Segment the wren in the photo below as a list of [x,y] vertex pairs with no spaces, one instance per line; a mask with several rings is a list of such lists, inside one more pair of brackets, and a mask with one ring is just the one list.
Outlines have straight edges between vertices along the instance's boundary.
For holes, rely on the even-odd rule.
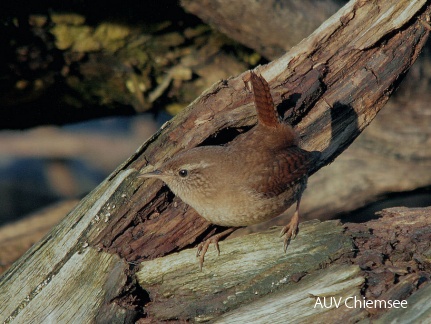
[[140,175],[140,177],[153,177],[164,181],[172,191],[207,220],[214,224],[232,228],[210,238],[198,246],[198,254],[201,268],[204,261],[204,256],[210,243],[214,243],[219,253],[218,241],[232,232],[237,228],[266,221],[281,214],[296,201],[296,210],[289,224],[282,229],[281,236],[285,235],[284,246],[285,251],[291,239],[295,238],[298,230],[300,198],[306,187],[309,172],[319,159],[321,152],[309,152],[298,147],[298,138],[291,126],[281,121],[273,102],[268,84],[262,76],[250,71],[243,79],[247,87],[251,85],[258,118],[258,124],[247,132],[238,136],[230,142],[221,146],[201,146],[179,153],[161,165],[157,170]]

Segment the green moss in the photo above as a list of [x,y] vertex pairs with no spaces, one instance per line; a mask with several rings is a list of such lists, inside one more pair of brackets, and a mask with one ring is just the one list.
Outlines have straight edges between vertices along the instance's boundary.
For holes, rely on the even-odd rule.
[[54,24],[58,24],[71,25],[76,26],[84,24],[85,21],[85,17],[78,14],[72,13],[52,13],[51,16],[51,20]]
[[94,37],[101,45],[104,49],[109,51],[114,52],[125,46],[127,41],[127,37],[131,34],[131,30],[126,26],[118,24],[110,23],[101,23],[96,29],[94,33]]
[[99,41],[93,37],[93,28],[86,26],[73,26],[61,24],[55,26],[51,29],[51,33],[55,36],[56,40],[55,41],[56,47],[61,50],[65,50],[70,49],[77,52],[87,52],[96,51],[101,49],[101,45]]
[[85,20],[78,18],[81,16],[75,15],[52,15],[52,19],[55,25],[51,30],[56,39],[55,43],[58,49],[63,50],[71,49],[77,52],[90,52],[102,50],[102,49],[110,52],[114,52],[125,46],[128,37],[131,33],[131,29],[127,26],[113,23],[102,23],[95,28],[82,24]]
[[[108,21],[103,21],[91,26],[85,23],[85,17],[75,14],[51,14],[52,26],[50,32],[54,35],[56,47],[65,52],[66,61],[68,65],[78,62],[65,76],[70,87],[82,96],[81,101],[113,108],[118,105],[133,105],[138,112],[152,107],[155,91],[160,91],[156,98],[163,97],[178,101],[167,106],[169,113],[176,114],[206,88],[216,81],[227,76],[236,74],[246,69],[246,64],[237,62],[228,55],[224,54],[225,48],[238,54],[245,62],[253,64],[261,58],[256,54],[240,50],[225,36],[212,30],[208,25],[197,25],[188,27],[181,31],[172,31],[170,21],[138,25]],[[164,82],[169,82],[166,86],[159,87]]]
[[186,104],[177,103],[174,103],[166,105],[166,110],[169,114],[174,116],[175,115],[177,114],[187,106]]

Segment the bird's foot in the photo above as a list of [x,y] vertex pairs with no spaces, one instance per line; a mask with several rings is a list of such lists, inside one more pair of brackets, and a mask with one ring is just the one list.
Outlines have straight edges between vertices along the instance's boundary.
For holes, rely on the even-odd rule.
[[290,222],[283,228],[281,232],[281,236],[285,235],[284,240],[284,251],[286,252],[291,240],[295,238],[298,231],[299,217],[299,215],[298,210],[296,210]]
[[220,252],[219,245],[218,243],[220,239],[224,238],[239,228],[231,228],[227,230],[215,235],[200,243],[197,248],[197,253],[196,255],[199,259],[200,270],[202,270],[203,265],[204,261],[204,257],[211,243],[215,244],[215,247],[219,256]]

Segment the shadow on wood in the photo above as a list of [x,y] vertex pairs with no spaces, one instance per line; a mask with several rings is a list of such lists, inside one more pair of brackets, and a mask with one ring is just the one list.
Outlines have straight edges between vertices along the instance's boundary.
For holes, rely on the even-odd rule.
[[[226,128],[241,129],[255,124],[255,113],[251,95],[244,88],[241,75],[216,83],[172,121],[168,123],[96,189],[81,201],[69,215],[43,239],[31,249],[0,278],[0,319],[7,323],[57,321],[91,322],[103,314],[103,319],[115,323],[130,322],[143,317],[144,305],[129,303],[136,279],[133,273],[136,263],[174,253],[195,245],[216,228],[174,198],[160,182],[139,180],[135,178],[139,171],[160,163],[179,151],[197,146]],[[292,94],[302,94],[298,101],[305,103],[293,113],[286,111],[286,117],[300,135],[303,149],[324,151],[322,160],[317,169],[329,163],[345,149],[374,118],[418,55],[429,33],[429,29],[421,21],[428,21],[431,6],[427,1],[403,2],[393,0],[383,2],[351,1],[310,36],[282,57],[258,69],[268,82],[277,106]],[[330,115],[337,103],[339,113],[346,113],[341,107],[348,107],[346,120]],[[346,267],[346,271],[356,277],[354,268]],[[314,85],[315,91],[308,92],[308,85]]]

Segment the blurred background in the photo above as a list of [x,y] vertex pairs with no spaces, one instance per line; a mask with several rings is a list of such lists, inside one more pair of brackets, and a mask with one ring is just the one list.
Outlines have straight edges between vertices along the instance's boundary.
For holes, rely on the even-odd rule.
[[[157,129],[214,83],[277,58],[310,34],[348,1],[326,0],[293,1],[289,0],[250,1],[194,0],[124,1],[113,6],[101,1],[70,0],[64,3],[43,0],[30,4],[19,1],[0,5],[1,50],[0,81],[0,252],[0,270],[4,269],[70,211],[80,199],[93,189],[144,143]],[[400,205],[414,207],[431,205],[431,93],[430,88],[431,64],[428,45],[387,106],[352,146],[333,163],[312,177],[303,202],[303,210],[306,217],[324,219],[338,217],[358,221],[372,217],[374,212],[386,207]]]

